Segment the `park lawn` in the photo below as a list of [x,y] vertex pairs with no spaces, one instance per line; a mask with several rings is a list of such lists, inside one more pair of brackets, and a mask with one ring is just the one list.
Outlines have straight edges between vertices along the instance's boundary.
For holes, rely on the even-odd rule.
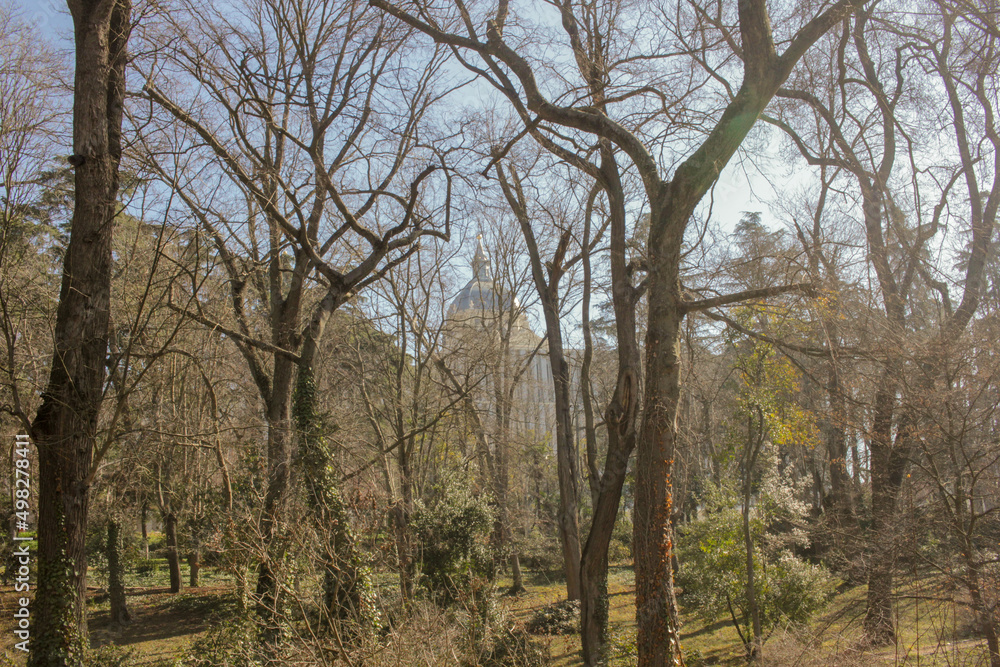
[[[863,646],[861,623],[864,615],[866,592],[865,585],[843,587],[808,626],[777,629],[764,647],[764,664],[809,667],[871,667],[875,665],[968,666],[989,664],[984,640],[975,636],[973,620],[962,595],[938,575],[910,575],[898,577],[897,610],[900,639],[898,646],[870,648]],[[733,667],[747,664],[740,639],[728,616],[706,621],[685,606],[683,594],[679,600],[682,622],[681,641],[689,667],[716,665]],[[612,567],[609,577],[611,665],[635,665],[634,578],[630,567]],[[564,583],[529,575],[526,585],[528,592],[512,604],[515,616],[524,622],[537,610],[561,599],[564,594]],[[562,667],[581,664],[580,637],[573,635],[537,637],[555,666]]]
[[206,586],[197,588],[183,588],[180,594],[171,594],[168,588],[129,589],[128,603],[133,622],[123,628],[112,627],[109,623],[108,603],[104,601],[91,604],[88,621],[92,648],[112,644],[131,649],[142,658],[142,663],[152,665],[187,655],[192,643],[207,630],[212,622],[234,616],[236,604],[232,586]]
[[[845,586],[808,627],[778,629],[765,645],[765,665],[871,667],[876,665],[967,666],[986,664],[985,642],[974,636],[972,618],[960,594],[937,575],[899,577],[897,610],[901,641],[893,648],[864,649],[860,642],[865,596],[865,586]],[[144,666],[167,665],[190,654],[191,645],[214,624],[236,615],[235,585],[226,575],[207,567],[202,569],[202,586],[169,594],[164,569],[157,562],[141,577],[130,577],[127,600],[134,621],[124,629],[109,626],[108,604],[102,591],[93,587],[87,604],[92,647],[114,644],[132,652]],[[730,667],[746,664],[741,643],[728,618],[706,620],[686,609],[681,595],[682,641],[689,667],[715,665]],[[609,584],[611,665],[635,665],[634,579],[631,567],[611,567]],[[515,622],[525,624],[537,610],[564,599],[565,587],[557,574],[531,571],[525,575],[526,594],[502,598]],[[13,650],[12,615],[17,596],[11,586],[0,587],[0,630],[5,638],[0,644],[0,667],[24,664],[23,655]],[[533,637],[554,667],[566,667],[582,663],[578,634]]]

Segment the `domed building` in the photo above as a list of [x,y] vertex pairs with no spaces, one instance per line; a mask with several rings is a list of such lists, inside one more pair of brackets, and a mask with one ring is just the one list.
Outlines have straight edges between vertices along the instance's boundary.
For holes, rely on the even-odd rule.
[[472,278],[455,296],[448,308],[446,329],[447,345],[451,357],[456,359],[461,370],[468,375],[482,374],[481,383],[487,385],[488,390],[477,392],[477,404],[481,411],[495,418],[501,413],[492,397],[511,396],[510,422],[512,430],[540,442],[554,442],[555,412],[553,381],[545,343],[531,328],[524,308],[514,295],[506,293],[493,277],[489,259],[480,235],[471,264]]
[[531,330],[524,309],[514,295],[504,294],[502,287],[496,284],[491,274],[490,263],[480,235],[477,239],[477,247],[471,263],[473,276],[452,301],[448,309],[448,322],[453,331],[457,325],[476,331],[489,331],[497,335],[511,335],[511,348],[535,351],[542,339]]

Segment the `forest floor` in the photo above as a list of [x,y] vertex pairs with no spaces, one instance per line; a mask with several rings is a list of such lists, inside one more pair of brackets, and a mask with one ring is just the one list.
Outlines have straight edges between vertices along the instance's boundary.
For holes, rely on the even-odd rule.
[[[985,641],[975,636],[971,618],[960,593],[945,585],[939,576],[898,577],[897,625],[901,639],[895,647],[864,648],[862,644],[861,625],[865,608],[865,586],[843,587],[808,626],[776,630],[765,644],[762,664],[768,666],[837,667],[905,665],[967,667],[989,664]],[[681,639],[688,667],[716,665],[734,666],[747,664],[741,641],[728,616],[708,621],[684,607],[683,594],[679,599],[682,623]],[[609,608],[612,665],[635,665],[634,579],[631,567],[612,568],[609,578]],[[565,590],[561,583],[540,581],[536,575],[527,587],[528,593],[515,602],[520,618],[527,619],[534,611],[560,599]],[[539,637],[555,666],[562,667],[581,664],[580,638],[574,634],[556,637]]]
[[[864,586],[844,587],[809,626],[777,630],[770,638],[764,648],[764,665],[831,666],[840,667],[898,665],[969,667],[988,664],[984,642],[974,636],[973,625],[959,593],[945,585],[939,576],[899,577],[897,613],[900,641],[894,648],[862,649],[860,625],[864,610]],[[133,622],[123,630],[109,626],[108,604],[100,589],[93,588],[88,605],[92,646],[114,644],[132,652],[141,664],[155,666],[178,664],[189,654],[193,642],[204,635],[211,625],[237,613],[233,584],[222,574],[203,567],[200,588],[183,588],[180,594],[169,594],[162,568],[156,567],[135,586],[128,587],[128,601]],[[689,667],[708,665],[738,666],[746,664],[740,639],[727,617],[709,622],[684,609],[683,595],[680,599],[683,625],[682,640]],[[635,665],[634,582],[630,567],[613,567],[609,580],[611,636],[611,665]],[[526,594],[502,599],[514,619],[526,624],[535,612],[564,598],[564,585],[557,577],[541,573],[526,574]],[[17,596],[10,585],[0,587],[0,666],[23,664],[23,656],[14,650],[13,617]],[[554,667],[566,667],[582,663],[578,634],[533,637]]]

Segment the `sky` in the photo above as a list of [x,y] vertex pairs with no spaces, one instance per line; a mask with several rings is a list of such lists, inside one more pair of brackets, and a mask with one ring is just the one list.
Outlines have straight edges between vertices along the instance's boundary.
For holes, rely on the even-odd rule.
[[[735,158],[723,172],[715,188],[713,217],[725,227],[735,225],[743,211],[763,211],[765,224],[774,225],[774,221],[763,201],[773,196],[773,190],[759,174],[754,173],[752,168],[743,168]],[[32,24],[59,48],[72,49],[72,19],[64,0],[13,0],[23,19]]]
[[[778,224],[766,202],[775,196],[774,190],[765,178],[750,165],[749,161],[743,163],[737,156],[723,171],[714,189],[714,197],[706,197],[701,209],[702,216],[707,212],[707,205],[711,199],[713,221],[724,229],[733,228],[744,211],[759,211],[763,213],[763,222],[774,229]],[[58,48],[71,52],[73,46],[72,30],[73,24],[65,0],[13,0],[22,19],[36,27],[39,32]]]
[[66,2],[57,0],[14,0],[14,5],[18,8],[20,16],[29,24],[34,26],[46,37],[57,43],[59,47],[70,47],[72,43],[72,21]]

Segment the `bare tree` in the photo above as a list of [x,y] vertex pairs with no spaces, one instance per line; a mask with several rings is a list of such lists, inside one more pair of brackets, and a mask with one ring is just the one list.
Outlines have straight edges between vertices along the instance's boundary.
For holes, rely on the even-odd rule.
[[532,331],[527,316],[538,300],[531,288],[530,268],[525,261],[519,235],[509,223],[507,216],[483,227],[487,242],[480,233],[472,264],[472,278],[449,305],[442,352],[435,364],[452,399],[461,402],[467,427],[477,440],[474,455],[496,508],[491,539],[497,559],[507,558],[513,577],[512,592],[523,591],[520,555],[514,538],[516,494],[510,492],[518,461],[525,459],[531,444],[540,445],[551,428],[548,403],[542,390],[544,362],[541,355],[546,342]]
[[[229,284],[228,305],[204,302],[198,292],[203,276],[192,273],[176,309],[231,339],[244,358],[264,406],[268,428],[268,482],[261,523],[263,539],[270,551],[259,565],[258,610],[266,620],[278,613],[278,571],[282,558],[294,428],[292,412],[296,370],[313,377],[318,347],[331,314],[415,250],[421,236],[448,237],[447,184],[436,188],[432,174],[443,170],[443,154],[427,145],[425,115],[440,93],[435,89],[440,60],[434,53],[415,51],[404,45],[405,32],[391,27],[380,14],[358,3],[337,3],[326,0],[290,4],[274,0],[253,0],[240,7],[236,15],[185,3],[163,17],[165,33],[176,36],[174,43],[145,64],[142,96],[154,103],[158,135],[148,134],[148,151],[160,178],[185,203],[196,222],[197,237],[211,247]],[[325,458],[312,456],[315,472],[325,470]]]
[[1000,667],[1000,621],[996,615],[1000,605],[995,582],[998,559],[990,545],[1000,519],[1000,504],[997,500],[1000,483],[1000,453],[994,443],[1000,405],[995,387],[998,371],[996,354],[992,344],[996,331],[996,313],[990,313],[973,324],[971,334],[961,338],[961,345],[948,350],[948,356],[937,360],[941,379],[935,391],[911,398],[911,408],[920,415],[920,428],[914,431],[913,461],[916,490],[914,494],[933,523],[932,531],[941,538],[944,547],[921,556],[933,569],[950,578],[968,594],[968,601],[955,601],[972,609],[977,627],[986,639],[991,667]]
[[42,324],[55,315],[46,305],[58,295],[58,288],[50,274],[56,270],[56,253],[36,251],[48,245],[60,246],[59,234],[41,200],[48,198],[56,207],[71,197],[71,193],[58,192],[65,181],[63,174],[52,170],[60,132],[65,130],[63,114],[58,111],[59,95],[56,72],[60,63],[41,37],[17,15],[12,6],[0,5],[0,43],[3,55],[0,61],[0,310],[4,347],[2,363],[3,387],[2,411],[12,416],[26,429],[44,384],[45,359],[51,352],[50,327]]
[[[850,178],[858,194],[868,250],[868,260],[877,281],[883,315],[876,327],[880,372],[873,398],[868,443],[871,454],[872,516],[875,534],[870,562],[866,634],[875,644],[894,641],[892,597],[897,504],[920,419],[908,409],[904,378],[912,373],[911,392],[929,393],[941,379],[937,366],[972,320],[983,295],[985,267],[992,249],[992,238],[1000,197],[1000,139],[994,121],[996,79],[993,64],[997,57],[997,36],[980,28],[974,15],[966,16],[950,6],[928,3],[928,12],[916,28],[900,25],[888,31],[884,27],[895,23],[893,6],[859,11],[852,22],[845,22],[838,41],[829,45],[830,81],[825,95],[806,88],[815,85],[815,72],[778,91],[778,96],[801,103],[813,114],[800,132],[781,119],[770,119],[789,135],[809,163]],[[929,262],[931,240],[945,235],[948,219],[964,208],[970,237],[961,279],[962,301],[953,308],[946,273]],[[949,118],[955,164],[942,164],[940,152],[924,153],[915,135],[930,131],[908,118],[910,104],[937,104]],[[917,344],[913,334],[930,325],[918,304],[929,293],[936,294],[941,309],[932,341]],[[872,118],[861,119],[855,111],[875,104]],[[985,172],[976,166],[980,161],[991,164]],[[894,182],[901,173],[907,176],[900,186]],[[924,80],[929,73],[938,80],[934,84]],[[964,180],[966,193],[955,192]]]
[[[45,174],[51,168],[60,132],[65,132],[65,120],[58,111],[58,94],[55,76],[59,62],[40,35],[19,17],[11,4],[0,5],[0,329],[3,347],[0,353],[0,408],[4,421],[25,434],[30,427],[30,415],[37,407],[52,350],[51,327],[58,290],[58,256],[53,252],[39,252],[40,248],[60,246],[60,235],[40,203],[45,198],[61,203],[65,198],[53,196],[54,185],[65,183],[65,179]],[[18,528],[15,510],[17,504],[13,452],[10,448],[8,483],[4,486],[11,508],[3,514],[9,538],[13,538]],[[13,558],[6,558],[4,580],[12,577],[17,565]]]
[[392,269],[373,290],[377,296],[346,338],[355,342],[350,354],[342,363],[341,392],[358,394],[348,404],[363,406],[364,419],[371,434],[370,460],[348,474],[352,477],[378,465],[388,499],[395,540],[401,592],[405,600],[411,601],[419,554],[409,525],[418,501],[427,498],[433,488],[451,473],[449,445],[453,439],[449,431],[471,392],[441,384],[436,364],[446,355],[447,319],[447,294],[451,287],[448,272],[457,251],[440,246],[428,247]]
[[[565,155],[575,153],[568,140],[559,144],[562,129],[598,136],[629,158],[643,183],[651,218],[648,253],[650,307],[646,341],[646,381],[643,424],[638,440],[635,528],[638,640],[641,666],[682,662],[671,570],[673,543],[670,519],[673,508],[670,480],[675,453],[676,417],[680,385],[678,345],[684,313],[730,300],[689,302],[680,285],[681,249],[687,221],[798,60],[815,41],[853,9],[851,1],[826,6],[788,37],[784,52],[778,55],[768,10],[763,2],[739,2],[735,26],[720,23],[721,36],[740,60],[743,80],[739,87],[723,84],[730,97],[723,113],[711,121],[709,134],[667,178],[649,149],[652,143],[639,131],[613,119],[611,102],[646,95],[672,105],[665,90],[632,82],[613,90],[610,74],[619,63],[587,61],[584,41],[610,38],[588,30],[587,13],[570,2],[556,3],[573,55],[580,57],[578,75],[586,84],[598,79],[606,83],[598,92],[589,89],[584,102],[570,103],[549,96],[541,86],[523,43],[514,48],[508,38],[519,25],[508,22],[508,2],[501,2],[495,10],[474,18],[461,2],[448,14],[430,14],[424,5],[393,4],[380,0],[372,0],[376,6],[464,56],[474,53],[482,64],[470,66],[507,98],[528,128],[544,127],[552,144]],[[705,11],[695,6],[696,16]]]
[[574,231],[569,222],[549,211],[549,218],[559,232],[559,239],[552,258],[543,261],[533,223],[521,178],[513,164],[505,171],[502,164],[497,164],[496,171],[504,196],[518,221],[528,252],[533,282],[542,306],[546,330],[547,356],[550,365],[554,388],[557,467],[560,493],[559,528],[567,586],[567,598],[573,600],[581,598],[581,549],[579,529],[579,501],[577,459],[573,417],[571,409],[571,373],[564,349],[564,340],[561,322],[564,298],[560,293],[560,282],[566,272],[586,254],[591,253],[601,236],[600,232],[572,256],[567,256]]

